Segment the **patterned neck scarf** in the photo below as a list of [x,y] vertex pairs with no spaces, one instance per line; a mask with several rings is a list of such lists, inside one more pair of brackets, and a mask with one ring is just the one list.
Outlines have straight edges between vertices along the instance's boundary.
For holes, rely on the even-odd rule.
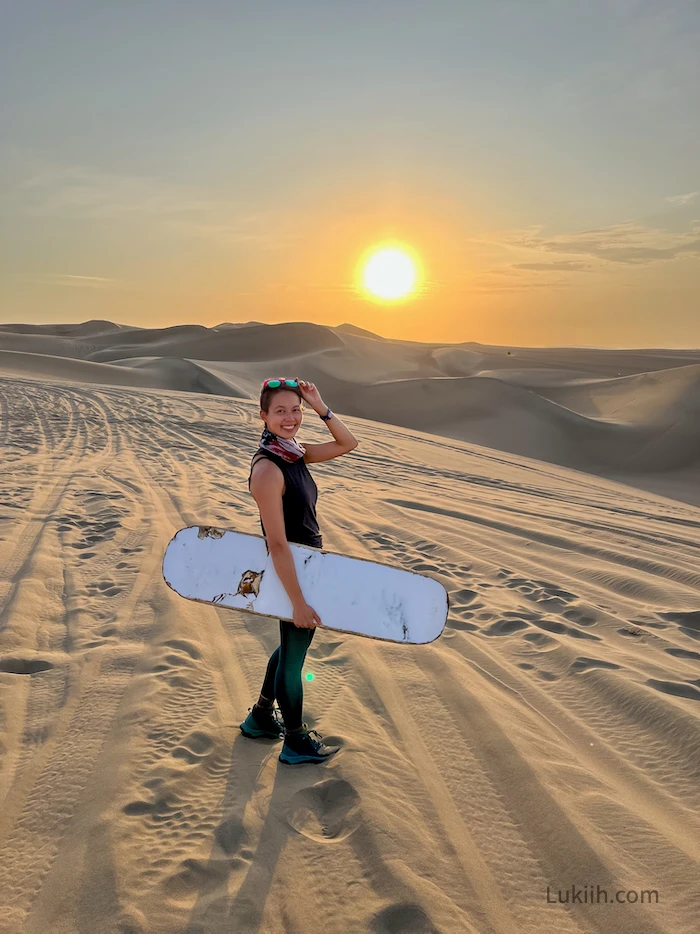
[[288,462],[294,462],[304,455],[306,448],[294,439],[289,439],[280,437],[273,433],[265,426],[259,443],[259,447],[270,451]]

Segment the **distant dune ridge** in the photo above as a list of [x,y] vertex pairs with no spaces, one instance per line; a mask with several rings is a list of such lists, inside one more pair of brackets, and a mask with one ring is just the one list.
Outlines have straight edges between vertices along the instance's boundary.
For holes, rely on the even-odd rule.
[[613,476],[665,474],[653,488],[671,491],[699,503],[692,490],[700,476],[700,350],[557,348],[512,348],[465,343],[450,345],[384,339],[352,324],[331,327],[302,322],[275,324],[225,322],[214,328],[191,324],[150,330],[96,320],[73,325],[0,325],[0,372],[111,385],[154,388],[256,399],[261,381],[273,371],[300,375],[315,382],[338,412],[495,448],[576,469]]
[[[78,325],[0,326],[0,934],[248,934],[609,934],[695,934],[700,865],[700,351],[493,347],[469,342],[447,345],[383,339],[353,325],[230,323],[149,330],[91,320]],[[269,655],[279,643],[277,622],[181,599],[162,580],[162,552],[177,529],[198,523],[260,533],[258,512],[246,483],[261,430],[257,396],[264,376],[295,375],[311,380],[361,442],[349,455],[309,467],[319,488],[318,518],[326,549],[436,576],[450,592],[450,611],[444,633],[430,646],[403,646],[317,629],[305,664],[304,720],[342,750],[323,766],[286,767],[278,762],[279,742],[246,740],[238,728],[258,695]],[[308,409],[298,439],[309,444],[329,439],[329,428]],[[582,901],[601,889],[607,905]]]

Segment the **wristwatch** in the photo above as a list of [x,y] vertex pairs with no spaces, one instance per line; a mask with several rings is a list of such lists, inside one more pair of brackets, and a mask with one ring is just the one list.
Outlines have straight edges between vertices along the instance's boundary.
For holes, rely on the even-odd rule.
[[319,416],[322,420],[327,421],[331,418],[333,414],[329,406],[326,415],[319,415]]

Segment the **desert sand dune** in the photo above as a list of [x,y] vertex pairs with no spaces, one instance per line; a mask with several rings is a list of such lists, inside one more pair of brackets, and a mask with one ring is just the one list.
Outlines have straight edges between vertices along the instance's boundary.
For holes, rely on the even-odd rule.
[[45,334],[51,336],[70,336],[81,337],[106,333],[109,334],[124,329],[125,326],[104,320],[91,320],[86,322],[66,324],[0,324],[0,331],[21,334]]
[[[137,343],[132,330],[100,326],[69,334],[42,332],[42,339],[121,348],[110,363],[9,349],[0,332],[0,794],[0,932],[11,934],[94,932],[308,932],[309,905],[333,934],[540,934],[691,934],[696,931],[700,836],[700,509],[682,500],[697,480],[698,354],[667,352],[639,352],[640,372],[609,376],[604,352],[538,354],[553,365],[519,358],[510,374],[560,373],[537,388],[479,373],[497,369],[494,349],[468,347],[469,356],[334,329],[294,326],[227,327],[226,350],[245,332],[251,359],[213,359],[160,352],[213,346],[217,334],[171,329]],[[446,631],[432,646],[403,646],[318,630],[306,660],[305,719],[342,751],[324,766],[284,767],[277,759],[279,744],[242,738],[238,726],[256,697],[279,632],[269,620],[179,599],[161,580],[162,552],[177,528],[205,522],[259,535],[258,512],[245,483],[261,429],[255,393],[262,378],[281,369],[311,379],[361,442],[353,453],[310,468],[319,488],[318,518],[328,550],[388,562],[439,577],[451,595]],[[571,886],[659,893],[659,904],[548,905]],[[647,492],[621,468],[643,457],[644,444],[656,468],[649,482],[676,476],[678,498]],[[308,410],[298,438],[325,441],[329,430]],[[592,472],[595,458],[621,469],[617,481]],[[473,371],[447,376],[438,365],[458,368],[462,359]],[[266,359],[264,334],[282,327]]]
[[[215,329],[191,324],[151,330],[97,320],[67,325],[3,325],[0,329],[0,352],[6,372],[70,379],[71,367],[46,359],[56,355],[106,367],[105,371],[76,369],[75,377],[96,384],[130,385],[255,399],[261,380],[271,372],[301,373],[323,387],[328,398],[344,413],[474,443],[622,481],[700,506],[700,432],[699,395],[700,351],[659,349],[619,350],[588,348],[509,348],[471,343],[448,345],[387,340],[348,323],[332,328],[298,321],[277,325],[224,322]],[[128,371],[117,376],[114,365]],[[9,357],[5,351],[30,355]]]
[[311,324],[296,323],[276,325],[274,335],[269,334],[269,326],[265,325],[238,330],[227,329],[217,331],[197,326],[179,326],[153,332],[140,329],[120,332],[118,342],[105,335],[91,340],[94,346],[100,346],[101,350],[90,350],[90,359],[100,362],[110,362],[123,356],[134,356],[136,351],[148,349],[149,354],[177,355],[206,360],[228,360],[246,362],[266,359],[270,356],[288,356],[297,353],[311,353],[330,348],[343,348],[343,342],[331,329]]

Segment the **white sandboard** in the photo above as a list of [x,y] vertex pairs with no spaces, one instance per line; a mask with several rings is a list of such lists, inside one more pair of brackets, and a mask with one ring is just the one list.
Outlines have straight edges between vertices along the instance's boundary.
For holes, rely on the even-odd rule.
[[[430,576],[373,561],[351,557],[289,542],[299,583],[306,602],[314,608],[326,628],[394,642],[420,644],[435,641],[444,628],[449,608],[449,597],[443,585]],[[293,620],[292,604],[276,572],[263,536],[201,526],[181,529],[168,544],[163,561],[163,577],[174,591],[185,598],[279,619]]]

